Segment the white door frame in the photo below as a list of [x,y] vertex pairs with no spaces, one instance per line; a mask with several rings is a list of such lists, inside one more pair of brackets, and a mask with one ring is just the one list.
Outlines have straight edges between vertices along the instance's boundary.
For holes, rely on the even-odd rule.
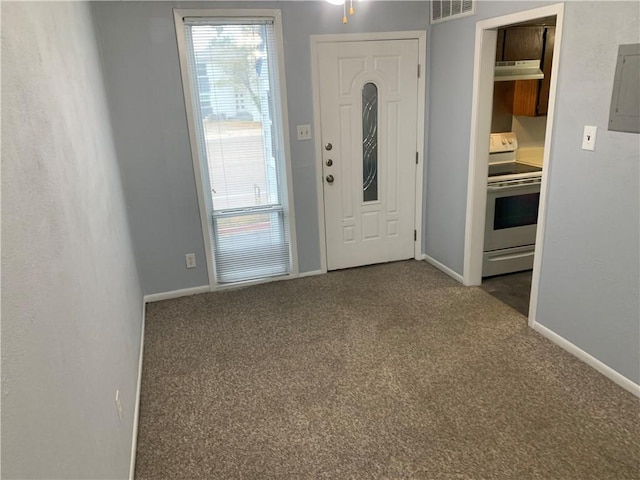
[[529,325],[532,326],[535,321],[539,287],[541,262],[546,221],[548,196],[548,185],[552,162],[550,152],[553,135],[553,129],[562,35],[564,4],[556,4],[481,21],[476,24],[473,91],[466,218],[463,276],[464,285],[480,285],[482,280],[482,268],[487,189],[487,171],[493,90],[494,81],[493,76],[498,28],[526,21],[549,16],[557,15],[551,78],[543,159],[543,168],[531,290],[529,314]]
[[327,250],[325,226],[324,193],[322,171],[322,153],[320,107],[318,55],[319,44],[331,42],[344,42],[418,39],[418,53],[421,71],[418,83],[417,140],[416,150],[418,154],[418,163],[416,167],[415,192],[415,204],[414,227],[416,231],[416,239],[414,243],[414,257],[417,261],[422,259],[422,227],[423,205],[424,153],[425,123],[425,93],[427,72],[426,67],[426,31],[404,31],[400,32],[374,32],[370,33],[310,35],[311,46],[313,103],[316,165],[318,214],[319,240],[321,259],[321,273],[327,273]]

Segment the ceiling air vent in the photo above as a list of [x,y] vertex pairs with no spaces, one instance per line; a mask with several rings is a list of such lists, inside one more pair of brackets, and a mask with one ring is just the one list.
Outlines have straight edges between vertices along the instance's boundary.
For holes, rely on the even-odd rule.
[[431,5],[431,24],[438,23],[457,18],[475,14],[475,0],[432,0]]

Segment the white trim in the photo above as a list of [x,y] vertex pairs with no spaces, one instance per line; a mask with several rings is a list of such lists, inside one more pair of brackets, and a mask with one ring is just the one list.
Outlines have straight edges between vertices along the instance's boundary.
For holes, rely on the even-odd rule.
[[546,130],[540,202],[533,271],[529,320],[530,325],[534,322],[539,287],[541,263],[547,208],[548,184],[551,165],[550,151],[553,132],[557,79],[560,68],[560,57],[564,4],[556,4],[477,22],[476,27],[472,110],[470,142],[464,253],[463,285],[480,285],[482,277],[482,266],[484,227],[486,208],[486,176],[483,168],[475,168],[487,162],[486,153],[480,152],[488,152],[488,127],[491,111],[487,104],[486,88],[488,76],[493,74],[496,34],[495,29],[528,20],[556,15],[556,29]]
[[145,303],[150,303],[193,295],[213,292],[233,289],[285,280],[289,280],[311,276],[319,275],[328,272],[321,270],[311,271],[273,277],[268,277],[252,280],[227,284],[218,284],[214,290],[211,290],[208,285],[152,294],[145,295],[144,298]]
[[324,210],[324,193],[322,173],[322,156],[321,119],[320,110],[318,52],[316,36],[310,35],[311,47],[311,74],[312,86],[313,114],[315,153],[316,160],[314,163],[315,169],[318,217],[318,229],[320,252],[321,270],[324,274],[328,271],[327,264],[326,234]]
[[[195,113],[193,110],[191,86],[188,71],[188,65],[184,32],[184,18],[186,11],[182,10],[174,9],[174,20],[179,57],[185,106],[195,180],[204,245],[209,286],[208,287],[209,291],[214,284],[215,278],[213,270],[213,256],[210,231],[210,224],[208,217],[205,197],[202,183],[203,175],[197,140],[195,122]],[[194,10],[190,12],[194,15],[203,10]]]
[[548,190],[550,170],[552,133],[555,112],[558,77],[557,68],[560,63],[560,55],[563,32],[564,5],[562,4],[558,7],[557,15],[552,63],[552,71],[547,116],[545,141],[543,153],[543,166],[538,225],[536,232],[536,243],[534,253],[534,263],[532,277],[528,322],[531,327],[535,322],[537,310],[543,252],[548,206]]
[[[490,120],[492,111],[493,77],[497,32],[493,31],[483,32],[481,22],[476,25],[474,64],[474,78],[472,94],[471,131],[469,146],[469,165],[468,172],[464,254],[463,267],[463,282],[465,286],[480,285],[482,270],[482,253],[484,241],[484,218],[486,214],[486,187],[487,181],[485,168],[479,168],[476,152],[488,152],[489,147]],[[480,153],[481,157],[486,157],[486,153]],[[484,159],[484,163],[488,164],[488,159]],[[487,90],[490,94],[486,95]]]
[[424,148],[425,142],[425,133],[426,111],[425,107],[426,93],[426,80],[428,75],[430,75],[429,62],[427,62],[427,50],[426,31],[421,31],[418,36],[419,50],[420,77],[418,79],[418,96],[417,100],[418,104],[417,119],[417,140],[416,150],[418,154],[418,163],[416,167],[415,206],[414,212],[415,217],[414,224],[414,228],[416,231],[416,238],[414,244],[414,259],[418,260],[422,259],[423,208],[425,164],[426,165]]
[[281,11],[277,9],[174,9],[174,19],[179,55],[184,97],[194,172],[205,252],[209,285],[207,291],[214,291],[228,288],[229,286],[216,283],[213,259],[214,255],[211,243],[211,225],[207,212],[207,204],[204,194],[202,167],[197,141],[195,115],[193,110],[191,85],[188,70],[187,52],[184,35],[184,17],[209,17],[268,18],[273,20],[277,51],[278,71],[282,132],[284,171],[286,187],[286,198],[283,204],[288,216],[289,234],[291,257],[291,272],[285,277],[296,278],[298,271],[298,259],[295,215],[293,191],[293,178],[291,160],[287,96],[284,59],[284,47]]
[[182,24],[185,17],[191,18],[198,17],[208,17],[212,18],[217,17],[222,18],[226,17],[237,18],[261,18],[274,19],[281,14],[279,9],[229,9],[221,8],[199,9],[189,9],[191,8],[179,9],[173,9],[174,13],[174,19],[177,16]]
[[301,278],[319,275],[327,273],[326,271],[320,270],[315,270],[313,271],[309,271],[300,273],[297,278]]
[[143,299],[142,308],[142,315],[139,359],[136,391],[134,411],[130,460],[129,480],[134,480],[136,459],[137,443],[139,420],[139,416],[141,389],[144,343],[145,324],[146,314],[146,303]]
[[285,201],[285,208],[287,209],[289,226],[289,234],[291,257],[291,271],[288,277],[295,278],[299,271],[296,226],[294,203],[293,178],[293,174],[290,145],[291,142],[288,115],[288,108],[285,64],[284,55],[284,42],[281,11],[276,9],[273,15],[274,23],[274,31],[276,39],[278,67],[278,75],[280,92],[282,129],[282,137],[284,152],[284,168],[286,179],[287,194]]
[[302,273],[262,278],[226,284],[219,284],[214,291],[230,290],[268,283],[286,280],[292,280],[305,277],[318,275],[327,273],[326,271],[318,270],[303,272]]
[[432,257],[426,254],[422,254],[422,259],[424,260],[458,282],[463,283],[463,277],[455,271],[436,260]]
[[411,31],[374,32],[338,34],[316,34],[310,35],[310,39],[312,48],[316,48],[317,44],[322,43],[345,42],[373,41],[386,40],[424,39],[426,44],[426,31],[422,30],[413,30]]
[[204,286],[194,287],[165,292],[150,294],[144,296],[144,303],[150,303],[171,299],[179,298],[181,297],[210,292],[211,291],[208,285],[202,285]]
[[583,350],[556,333],[541,324],[534,321],[531,325],[532,328],[545,337],[587,364],[621,387],[628,391],[637,397],[640,397],[640,386],[624,376]]
[[417,126],[416,149],[420,160],[416,168],[414,227],[417,235],[414,244],[414,259],[422,260],[422,233],[424,180],[425,164],[424,146],[425,132],[425,107],[427,68],[426,56],[427,44],[427,32],[420,30],[414,31],[381,32],[346,34],[334,34],[310,35],[313,103],[313,116],[314,122],[316,182],[317,198],[319,239],[321,263],[321,272],[327,272],[327,252],[322,171],[322,143],[320,109],[318,54],[318,47],[320,43],[392,40],[418,40],[418,58],[421,68],[421,73],[418,79],[417,106]]
[[269,277],[265,277],[256,279],[237,282],[221,284],[217,284],[214,291],[218,292],[219,291],[232,290],[257,285],[280,281],[287,280],[291,280],[299,277],[297,275],[290,274],[286,275],[277,276]]

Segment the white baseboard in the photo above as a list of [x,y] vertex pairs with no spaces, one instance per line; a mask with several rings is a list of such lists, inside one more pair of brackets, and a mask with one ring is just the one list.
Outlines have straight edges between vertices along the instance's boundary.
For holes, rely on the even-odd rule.
[[640,386],[622,375],[591,355],[567,340],[546,327],[534,321],[531,326],[535,330],[548,339],[575,356],[620,386],[634,395],[640,398]]
[[202,286],[189,288],[160,293],[145,295],[143,300],[148,303],[171,299],[203,293],[207,293],[211,291],[208,285],[204,285]]
[[320,270],[313,270],[315,271],[311,271],[303,272],[298,274],[298,278],[300,278],[312,276],[319,275],[327,273],[326,271]]
[[136,458],[137,442],[139,419],[140,400],[141,392],[142,369],[143,363],[144,337],[146,312],[146,301],[143,300],[142,311],[142,317],[139,360],[137,383],[133,421],[132,440],[129,479],[134,480]]
[[[208,293],[212,291],[208,285],[201,286],[165,292],[150,294],[144,296],[144,302],[149,303],[178,298],[197,294]],[[320,270],[315,270],[284,277],[278,277],[255,280],[233,284],[217,286],[215,291],[219,291],[231,289],[235,289],[275,281],[286,280],[322,274],[327,272]]]
[[459,274],[443,264],[434,259],[426,254],[423,254],[422,257],[426,262],[432,265],[460,283],[463,283],[463,277]]

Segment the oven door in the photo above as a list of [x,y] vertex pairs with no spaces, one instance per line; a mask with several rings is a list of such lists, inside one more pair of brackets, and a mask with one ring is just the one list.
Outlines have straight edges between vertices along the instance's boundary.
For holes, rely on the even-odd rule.
[[518,182],[514,183],[502,182],[488,186],[484,250],[485,252],[508,248],[535,244],[537,222],[540,193],[540,182],[537,178],[534,182],[524,183]]

